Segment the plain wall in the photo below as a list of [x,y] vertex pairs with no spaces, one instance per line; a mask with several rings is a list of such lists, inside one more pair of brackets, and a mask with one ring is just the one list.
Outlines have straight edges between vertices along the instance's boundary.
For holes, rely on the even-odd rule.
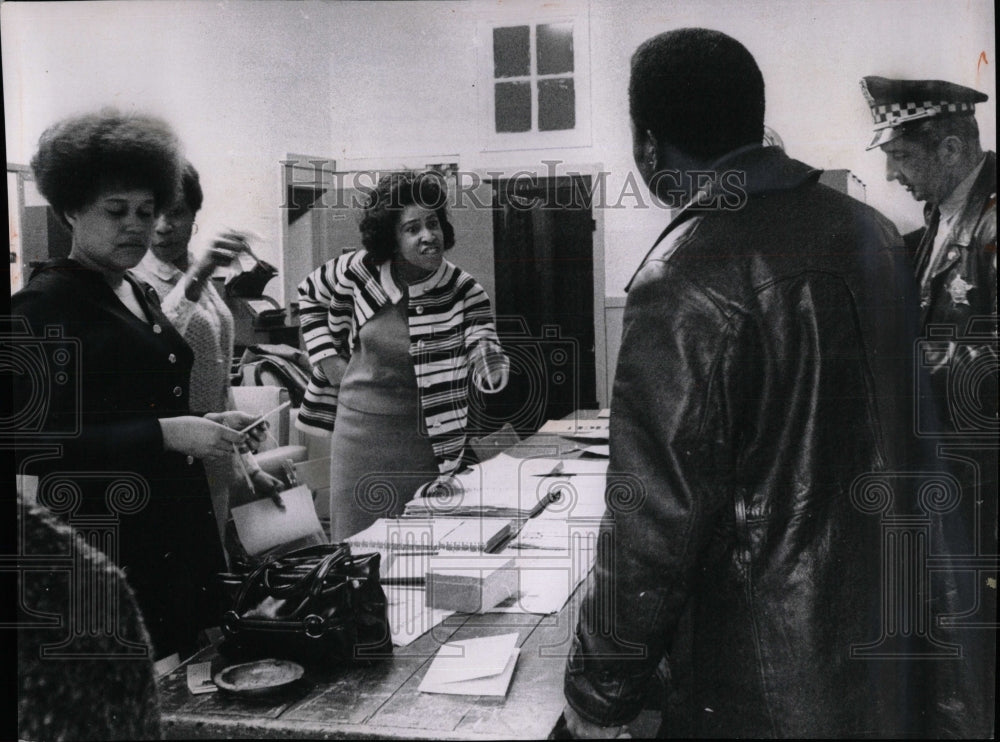
[[[197,250],[219,230],[232,227],[250,230],[259,235],[260,257],[280,266],[279,244],[281,209],[280,164],[290,150],[328,152],[331,122],[327,84],[331,52],[327,42],[327,5],[235,2],[165,2],[2,3],[2,43],[7,162],[28,163],[43,129],[61,117],[110,105],[126,111],[142,110],[163,116],[174,126],[201,177],[205,199],[192,245]],[[268,285],[268,294],[280,291],[279,280]]]
[[[463,169],[542,167],[541,160],[605,167],[609,194],[621,193],[633,169],[627,111],[628,58],[639,43],[658,31],[699,24],[725,31],[743,41],[758,60],[767,84],[767,123],[780,134],[790,155],[822,168],[848,168],[866,184],[868,201],[907,231],[920,225],[921,208],[898,185],[884,182],[884,155],[863,150],[871,137],[871,118],[857,82],[864,74],[945,79],[982,89],[991,99],[978,112],[985,148],[996,149],[993,4],[981,1],[871,0],[746,0],[525,3],[488,1],[388,3],[138,1],[134,2],[3,3],[3,69],[8,161],[27,163],[43,128],[62,116],[107,104],[159,112],[174,124],[202,175],[206,198],[196,245],[222,227],[242,227],[260,233],[261,256],[280,266],[281,200],[279,161],[292,152],[330,157],[340,164],[392,166],[456,160]],[[480,82],[481,24],[522,21],[548,15],[568,16],[589,24],[591,146],[544,150],[484,151],[479,96],[490,91]],[[617,297],[669,215],[642,192],[604,213],[605,294]],[[275,280],[268,290],[278,296],[282,281]]]

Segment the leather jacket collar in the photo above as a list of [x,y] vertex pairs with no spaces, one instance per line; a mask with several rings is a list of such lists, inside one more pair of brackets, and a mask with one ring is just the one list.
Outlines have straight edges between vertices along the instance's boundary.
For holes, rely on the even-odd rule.
[[[676,214],[648,251],[625,288],[627,294],[636,275],[659,244],[683,223],[716,207],[710,206],[726,189],[732,197],[735,184],[741,189],[748,199],[768,193],[793,189],[818,179],[822,171],[790,158],[778,147],[754,144],[736,149],[714,162],[712,168],[720,177],[714,179]],[[724,181],[720,176],[725,173],[738,174],[731,180]]]

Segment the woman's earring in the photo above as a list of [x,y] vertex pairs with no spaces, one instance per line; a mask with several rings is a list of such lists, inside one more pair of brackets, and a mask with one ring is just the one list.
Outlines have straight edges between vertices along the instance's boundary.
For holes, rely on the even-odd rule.
[[192,223],[192,234],[197,234],[198,232],[198,225],[196,222]]
[[650,170],[655,170],[657,166],[657,161],[658,161],[656,149],[653,147],[649,147],[647,151],[646,156],[647,165]]

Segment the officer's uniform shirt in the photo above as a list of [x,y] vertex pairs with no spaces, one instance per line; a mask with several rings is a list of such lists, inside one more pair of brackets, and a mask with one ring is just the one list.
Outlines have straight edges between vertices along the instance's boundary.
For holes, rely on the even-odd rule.
[[940,264],[942,253],[947,243],[956,219],[962,211],[975,182],[979,175],[986,160],[985,153],[979,162],[973,169],[938,206],[940,217],[937,232],[934,238],[933,249],[928,265],[928,270],[933,274],[934,267]]

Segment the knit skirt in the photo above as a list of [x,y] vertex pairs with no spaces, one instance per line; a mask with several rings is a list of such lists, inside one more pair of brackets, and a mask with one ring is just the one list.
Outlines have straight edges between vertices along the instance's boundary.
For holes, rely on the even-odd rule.
[[355,410],[340,403],[337,408],[337,416],[331,444],[331,485],[330,489],[331,541],[337,542],[362,530],[379,518],[400,515],[418,487],[435,478],[439,472],[432,447],[426,435],[418,412],[404,415],[374,414]]

